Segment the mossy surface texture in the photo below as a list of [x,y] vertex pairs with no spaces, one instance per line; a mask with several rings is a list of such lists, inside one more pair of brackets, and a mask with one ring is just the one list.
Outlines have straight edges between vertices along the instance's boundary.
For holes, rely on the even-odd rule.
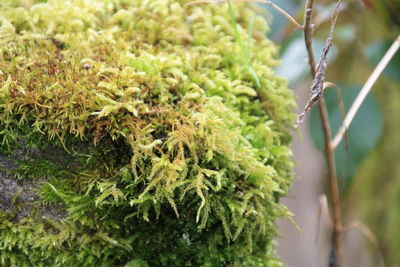
[[[185,6],[187,1],[153,0],[106,0],[36,1],[13,0],[0,2],[0,146],[2,158],[8,161],[0,169],[0,179],[14,179],[20,188],[0,212],[0,266],[277,266],[281,264],[273,249],[273,238],[277,235],[274,221],[280,217],[288,217],[289,213],[279,200],[287,192],[291,182],[293,165],[290,156],[288,127],[293,123],[293,97],[285,82],[274,74],[277,48],[265,37],[267,26],[261,17],[256,16],[251,6],[242,4],[224,5],[201,5]],[[29,203],[27,194],[33,194]]]

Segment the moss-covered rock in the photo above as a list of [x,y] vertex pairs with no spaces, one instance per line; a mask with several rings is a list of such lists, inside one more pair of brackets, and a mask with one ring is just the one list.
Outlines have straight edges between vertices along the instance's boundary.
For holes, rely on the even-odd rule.
[[288,128],[293,122],[293,97],[284,80],[275,76],[273,69],[276,64],[276,48],[265,36],[267,26],[262,18],[255,16],[250,5],[201,5],[185,6],[186,1],[158,0],[15,0],[0,2],[0,266],[273,266],[280,265],[273,248],[273,239],[276,235],[275,219],[290,214],[278,200],[288,191],[292,176]]

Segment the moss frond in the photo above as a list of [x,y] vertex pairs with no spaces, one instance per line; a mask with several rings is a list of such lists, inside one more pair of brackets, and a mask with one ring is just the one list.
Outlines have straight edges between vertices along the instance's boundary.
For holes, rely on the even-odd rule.
[[118,0],[50,0],[46,1],[17,0],[0,2],[0,150],[11,155],[18,149],[27,149],[30,156],[32,151],[64,151],[64,161],[47,154],[18,161],[15,173],[22,179],[38,180],[40,184],[38,206],[58,202],[67,214],[62,220],[31,216],[18,221],[8,210],[0,212],[0,265],[10,265],[95,266],[278,266],[279,262],[274,255],[272,240],[276,236],[275,219],[289,215],[279,202],[279,197],[286,194],[291,183],[293,163],[290,158],[290,135],[287,130],[293,122],[294,99],[284,80],[274,75],[277,49],[265,36],[268,27],[248,4],[195,6],[185,7],[187,1],[157,0],[134,1]]

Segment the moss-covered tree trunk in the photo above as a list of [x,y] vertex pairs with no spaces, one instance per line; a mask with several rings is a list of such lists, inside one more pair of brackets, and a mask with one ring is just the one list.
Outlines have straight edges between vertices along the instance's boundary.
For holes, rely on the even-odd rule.
[[156,0],[70,0],[17,0],[0,2],[0,224],[0,266],[271,266],[280,265],[273,248],[273,239],[276,235],[275,219],[290,214],[278,201],[289,190],[292,174],[289,144],[291,139],[287,129],[293,122],[293,97],[284,80],[275,76],[273,69],[276,64],[276,48],[265,36],[267,25],[249,6],[240,4],[229,10],[227,5],[183,6],[188,1]]

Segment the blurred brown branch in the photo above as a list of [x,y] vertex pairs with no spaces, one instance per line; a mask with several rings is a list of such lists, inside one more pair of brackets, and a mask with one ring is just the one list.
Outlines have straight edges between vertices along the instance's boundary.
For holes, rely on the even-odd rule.
[[[333,216],[332,243],[332,248],[330,257],[334,265],[343,264],[343,252],[341,236],[342,223],[339,190],[336,171],[336,165],[334,155],[334,150],[331,148],[330,143],[332,138],[331,131],[327,109],[323,94],[323,90],[317,91],[317,85],[316,81],[320,81],[316,79],[321,79],[321,88],[324,81],[324,77],[326,69],[326,56],[332,41],[333,33],[334,28],[338,14],[337,10],[340,4],[340,0],[338,2],[332,17],[331,30],[324,49],[320,62],[317,67],[312,48],[312,34],[313,30],[312,25],[312,14],[314,6],[314,0],[308,0],[306,6],[304,28],[304,37],[307,50],[309,63],[312,77],[314,78],[311,94],[311,98],[312,105],[318,102],[321,122],[323,129],[325,144],[325,154],[328,167],[329,187],[332,200]],[[299,118],[298,123],[302,120],[301,114]],[[321,73],[321,77],[317,77],[317,73]],[[314,94],[317,94],[317,98],[313,99]],[[307,113],[307,106],[305,111]]]
[[[352,230],[357,229],[367,238],[374,247],[377,253],[379,261],[379,266],[381,267],[385,266],[385,263],[382,249],[380,245],[378,240],[374,234],[366,225],[359,221],[354,221],[349,224],[341,229],[341,233],[344,234]],[[319,196],[319,206],[318,219],[317,242],[319,238],[320,222],[322,217],[327,224],[329,228],[333,228],[333,222],[330,216],[330,212],[329,212],[327,196],[323,194]]]
[[[313,75],[313,83],[312,81],[310,96],[307,104],[304,110],[300,115],[297,120],[297,126],[302,123],[306,113],[310,111],[313,105],[317,103],[320,99],[323,94],[324,90],[325,75],[327,66],[328,54],[332,45],[333,34],[337,19],[340,5],[340,1],[339,0],[333,12],[331,20],[331,27],[328,38],[326,39],[326,43],[324,48],[323,48],[320,60],[316,67],[315,65],[314,56],[312,56],[312,60],[309,60],[309,62],[314,61],[310,67],[315,71],[312,71]],[[308,54],[312,53],[311,40],[309,42],[308,38],[311,38],[312,34],[311,23],[305,24],[305,28],[309,27],[308,34],[304,36],[307,37],[306,43],[309,47],[307,48]],[[312,9],[307,8],[306,13],[306,22],[307,22],[307,19],[311,20]],[[307,15],[307,12],[310,12],[310,15]]]
[[342,125],[339,129],[335,137],[331,143],[331,148],[334,149],[338,146],[350,125],[358,110],[369,92],[387,65],[396,53],[400,46],[400,33],[379,63],[376,67],[359,93],[352,105],[344,120]]

